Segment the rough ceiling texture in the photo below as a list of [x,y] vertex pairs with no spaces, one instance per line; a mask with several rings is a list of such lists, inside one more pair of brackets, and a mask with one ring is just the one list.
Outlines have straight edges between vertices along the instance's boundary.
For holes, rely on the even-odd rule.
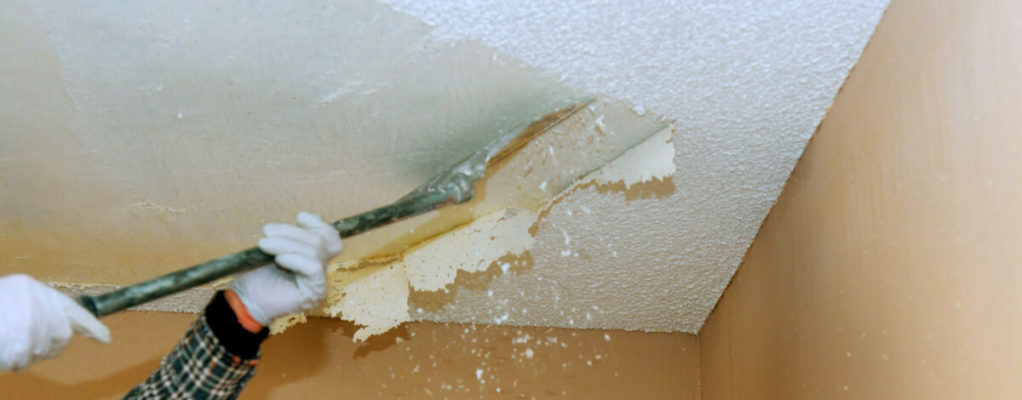
[[[287,221],[299,208],[338,218],[390,202],[495,136],[551,110],[595,94],[645,117],[673,122],[676,172],[672,179],[630,187],[586,187],[555,203],[537,226],[528,264],[509,272],[467,277],[441,293],[413,293],[409,301],[415,318],[449,321],[697,332],[729,280],[804,147],[871,34],[887,2],[736,1],[674,4],[649,1],[573,2],[308,1],[259,5],[203,2],[129,3],[1,0],[0,15],[0,243],[0,273],[26,272],[49,281],[112,285],[129,283],[250,246],[265,221]],[[373,253],[376,241],[361,238],[349,240],[344,257],[354,260]]]

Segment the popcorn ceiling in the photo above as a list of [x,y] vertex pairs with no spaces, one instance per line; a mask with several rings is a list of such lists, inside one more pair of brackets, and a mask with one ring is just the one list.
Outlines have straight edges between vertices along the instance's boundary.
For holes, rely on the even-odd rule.
[[[807,143],[868,40],[887,5],[887,0],[832,2],[789,0],[704,2],[620,1],[468,1],[458,2],[382,0],[396,10],[419,18],[433,28],[432,39],[442,43],[481,42],[543,71],[570,86],[631,103],[636,114],[655,114],[674,120],[677,173],[673,177],[670,192],[651,200],[607,196],[592,188],[576,191],[552,208],[545,228],[540,227],[531,253],[537,268],[513,277],[495,279],[490,286],[496,297],[513,298],[512,304],[499,304],[475,290],[459,290],[444,308],[412,314],[416,319],[481,323],[509,312],[507,323],[697,333],[724,290]],[[562,243],[562,231],[575,239],[569,248]],[[594,213],[566,213],[587,207]],[[602,311],[584,310],[592,304],[600,305]]]
[[474,39],[555,75],[574,86],[634,103],[637,110],[647,110],[684,122],[728,130],[751,127],[747,113],[777,112],[786,109],[798,111],[782,121],[803,137],[809,136],[791,123],[802,122],[815,126],[869,37],[887,4],[887,0],[864,0],[841,2],[794,0],[699,2],[665,2],[660,0],[616,1],[577,0],[565,1],[526,0],[513,2],[477,0],[455,2],[402,0],[380,0],[400,12],[420,18],[434,29],[433,38],[447,43]]

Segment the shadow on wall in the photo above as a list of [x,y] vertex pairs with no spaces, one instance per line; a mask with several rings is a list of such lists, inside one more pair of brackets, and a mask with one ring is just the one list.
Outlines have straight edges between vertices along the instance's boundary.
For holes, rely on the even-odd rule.
[[[4,388],[5,399],[8,394],[13,398],[89,399],[114,398],[119,398],[128,392],[136,385],[144,381],[148,375],[158,367],[162,356],[157,356],[145,361],[103,376],[99,378],[71,383],[64,382],[47,377],[45,373],[25,372],[0,374],[0,388]],[[93,362],[101,362],[100,359]]]
[[[318,376],[337,367],[337,358],[329,356],[328,352],[335,352],[339,349],[336,344],[331,346],[327,343],[329,335],[335,343],[338,336],[343,337],[344,342],[352,341],[351,363],[342,363],[347,366],[356,365],[354,361],[364,359],[372,353],[388,349],[403,341],[411,339],[408,329],[403,325],[382,334],[372,336],[364,342],[354,343],[352,339],[355,333],[359,328],[351,322],[332,320],[328,321],[313,317],[308,323],[300,324],[288,330],[286,336],[271,336],[263,346],[263,357],[256,377],[266,377],[252,382],[256,384],[246,389],[242,398],[264,400],[287,397],[277,388],[282,387]],[[262,381],[273,381],[268,385],[263,385]]]

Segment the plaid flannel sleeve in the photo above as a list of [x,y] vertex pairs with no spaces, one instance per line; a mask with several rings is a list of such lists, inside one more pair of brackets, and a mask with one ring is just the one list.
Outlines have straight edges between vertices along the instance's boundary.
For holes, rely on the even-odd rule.
[[266,330],[257,335],[242,330],[220,291],[206,308],[206,312],[195,321],[171,353],[163,358],[158,369],[150,375],[146,381],[135,387],[126,395],[124,399],[236,399],[247,382],[254,375],[259,357],[258,345],[266,336]]

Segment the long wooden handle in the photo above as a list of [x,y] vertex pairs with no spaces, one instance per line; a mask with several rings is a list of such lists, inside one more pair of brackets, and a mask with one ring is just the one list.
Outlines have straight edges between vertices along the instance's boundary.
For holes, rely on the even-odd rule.
[[[136,284],[118,289],[98,296],[81,295],[78,299],[79,303],[97,317],[101,317],[209,282],[271,263],[275,257],[254,247]],[[403,198],[392,204],[337,221],[333,225],[344,238],[406,218],[430,211],[449,204],[466,200],[458,187],[445,187]]]

